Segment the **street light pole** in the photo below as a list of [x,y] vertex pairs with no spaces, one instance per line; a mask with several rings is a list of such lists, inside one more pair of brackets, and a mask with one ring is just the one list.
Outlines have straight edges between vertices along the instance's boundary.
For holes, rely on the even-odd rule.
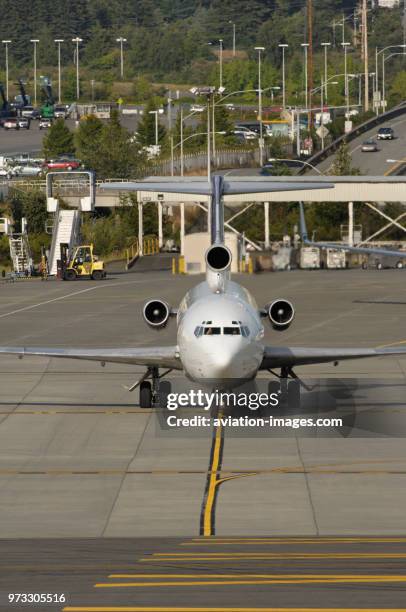
[[185,175],[184,174],[184,169],[183,148],[183,107],[181,103],[180,108],[180,139],[181,159],[181,176]]
[[232,23],[233,29],[233,43],[232,47],[233,51],[233,57],[235,57],[236,53],[236,25],[235,23],[230,21],[229,23]]
[[61,43],[64,42],[64,39],[55,39],[54,42],[57,43],[58,47],[58,102],[60,105],[61,101]]
[[6,76],[6,95],[7,101],[9,98],[9,62],[8,45],[13,41],[9,40],[2,40],[2,43],[5,44],[5,56]]
[[[210,96],[208,96],[207,99],[207,177],[209,183],[211,180],[211,162],[210,139]],[[213,105],[214,103],[214,97],[213,99]]]
[[219,87],[222,88],[223,86],[223,39],[219,39]]
[[124,77],[124,64],[123,47],[123,43],[127,42],[127,38],[120,37],[115,40],[120,43],[120,74],[122,80]]
[[82,42],[82,38],[76,37],[71,41],[75,43],[76,43],[76,99],[79,100],[80,94],[80,90],[79,69],[79,43]]
[[262,93],[261,70],[261,52],[265,51],[265,47],[255,47],[255,49],[258,53],[258,102],[259,106],[258,107],[258,111],[260,128],[259,147],[259,161],[261,168],[263,164],[263,152],[264,148],[263,135],[262,110]]
[[349,86],[348,82],[347,63],[347,52],[348,46],[351,44],[348,42],[343,42],[340,44],[342,44],[344,51],[344,64],[345,86],[345,90],[346,106],[346,110],[347,120],[349,117]]
[[305,106],[307,110],[308,108],[308,51],[309,43],[302,43],[301,45],[304,51],[304,57],[305,79]]
[[281,44],[277,45],[282,49],[282,76],[283,84],[282,82],[283,92],[283,108],[285,111],[286,107],[286,87],[285,66],[285,49],[290,45],[286,44]]
[[39,39],[30,39],[30,40],[34,45],[34,104],[36,107],[37,103],[37,44],[39,41]]
[[328,103],[328,83],[327,85],[328,77],[328,49],[331,45],[331,43],[327,42],[321,43],[321,46],[324,47],[324,81],[325,91],[324,95],[326,106]]

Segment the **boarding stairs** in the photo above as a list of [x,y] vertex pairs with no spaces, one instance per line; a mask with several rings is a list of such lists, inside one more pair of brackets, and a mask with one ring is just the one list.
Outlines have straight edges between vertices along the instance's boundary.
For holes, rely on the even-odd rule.
[[61,257],[61,244],[68,244],[70,253],[76,244],[78,244],[80,236],[80,231],[81,215],[79,210],[61,210],[58,205],[55,215],[49,261],[49,275],[57,275],[57,262]]
[[17,275],[23,275],[30,276],[33,269],[33,262],[28,241],[28,237],[26,233],[22,233],[20,234],[13,234],[9,235],[9,242],[10,254],[13,264],[14,273]]

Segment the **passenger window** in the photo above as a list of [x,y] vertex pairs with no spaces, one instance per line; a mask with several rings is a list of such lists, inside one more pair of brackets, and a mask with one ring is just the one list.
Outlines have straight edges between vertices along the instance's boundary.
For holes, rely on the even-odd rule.
[[224,335],[240,335],[240,328],[238,327],[224,327]]
[[221,328],[219,327],[207,327],[205,328],[204,329],[204,335],[220,335],[221,333]]

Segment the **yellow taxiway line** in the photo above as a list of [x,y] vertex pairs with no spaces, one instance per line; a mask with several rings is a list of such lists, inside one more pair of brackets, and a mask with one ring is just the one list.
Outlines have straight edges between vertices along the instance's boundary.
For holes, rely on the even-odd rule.
[[406,612],[406,608],[345,608],[329,608],[323,607],[315,608],[291,607],[287,608],[273,607],[214,607],[164,607],[160,606],[156,607],[146,606],[112,606],[68,606],[63,608],[63,612]]
[[299,538],[273,538],[269,537],[257,538],[230,538],[214,537],[205,539],[197,538],[193,541],[180,543],[180,546],[189,546],[202,545],[206,546],[215,545],[239,545],[243,544],[250,545],[273,544],[277,545],[318,544],[332,544],[387,543],[406,543],[406,538],[402,537],[397,538],[387,537],[380,538],[360,537],[341,537]]
[[220,425],[216,428],[213,452],[209,468],[210,474],[206,499],[204,503],[203,518],[203,531],[202,535],[206,537],[213,535],[213,515],[218,483],[218,473],[220,465],[222,441],[222,426]]
[[220,580],[174,581],[152,582],[105,583],[96,583],[94,588],[140,588],[173,587],[184,587],[205,586],[209,587],[218,586],[239,586],[262,585],[294,585],[298,584],[303,585],[307,584],[311,585],[318,584],[363,584],[406,583],[406,576],[387,576],[378,577],[371,576],[364,578],[359,578],[355,576],[351,578],[332,578],[328,577],[308,579],[306,578],[288,579],[278,579],[258,580]]

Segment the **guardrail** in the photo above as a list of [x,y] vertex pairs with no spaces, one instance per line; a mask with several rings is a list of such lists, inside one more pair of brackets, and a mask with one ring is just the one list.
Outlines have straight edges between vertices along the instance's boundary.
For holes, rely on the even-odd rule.
[[[126,251],[126,268],[128,269],[132,267],[137,260],[141,254],[138,238],[129,246]],[[155,237],[150,238],[144,238],[143,243],[142,255],[146,256],[149,255],[153,255],[159,253],[159,240]]]
[[[316,166],[323,161],[338,149],[341,144],[350,142],[359,136],[359,135],[368,131],[375,126],[406,113],[406,102],[402,102],[402,103],[383,114],[376,116],[357,126],[350,132],[339,137],[328,146],[308,159],[306,161],[313,166]],[[303,174],[309,171],[309,167],[304,166],[297,174]]]

